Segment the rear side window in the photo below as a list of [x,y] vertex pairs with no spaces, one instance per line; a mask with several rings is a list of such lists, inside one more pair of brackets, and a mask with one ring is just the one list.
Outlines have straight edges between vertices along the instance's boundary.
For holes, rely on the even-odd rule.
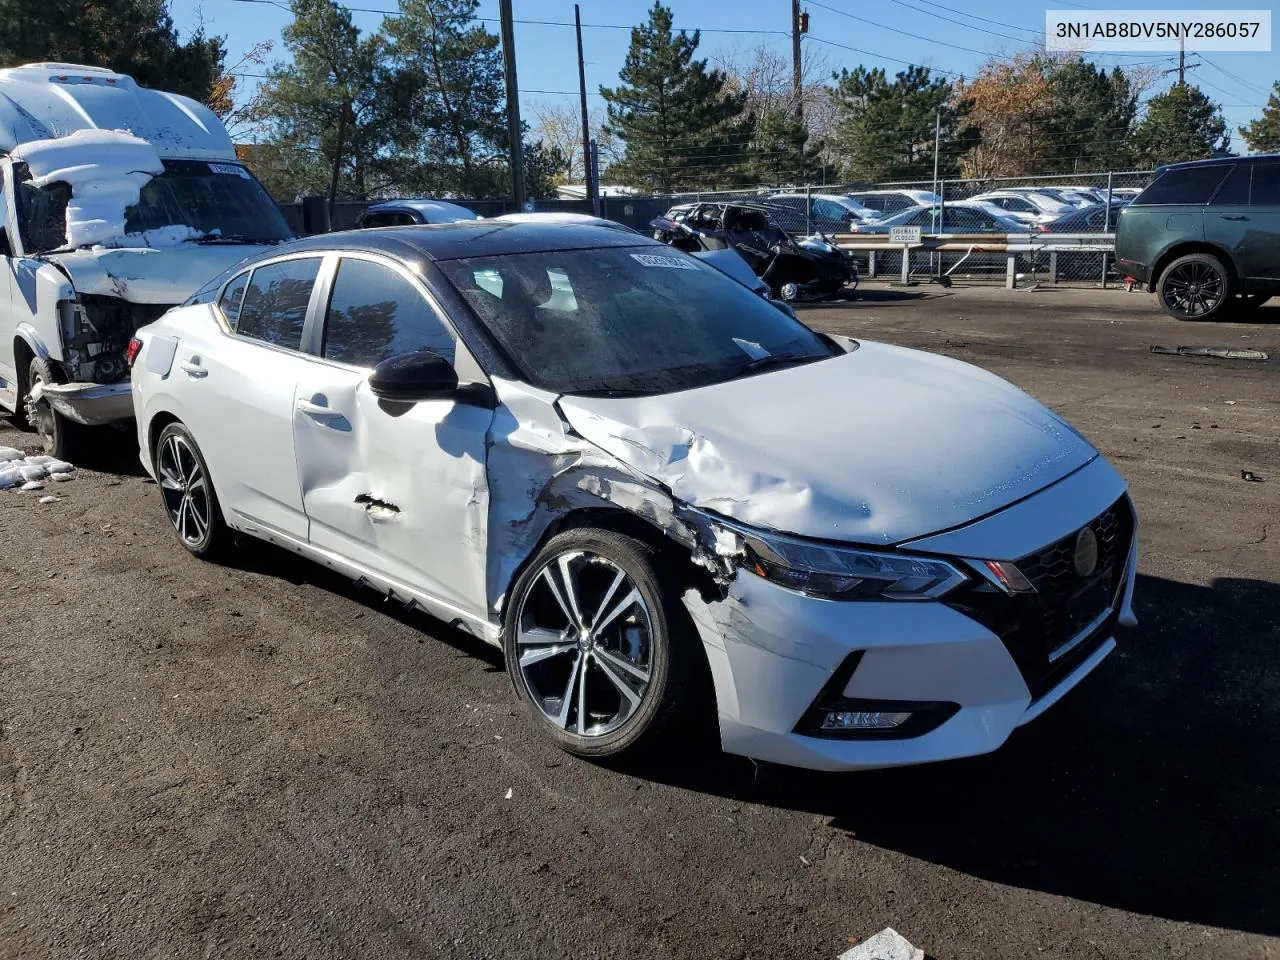
[[1231,165],[1211,165],[1170,170],[1158,178],[1133,201],[1133,206],[1158,205],[1205,205],[1231,170]]
[[356,366],[371,367],[392,356],[423,350],[430,350],[453,362],[455,349],[454,337],[416,287],[397,271],[383,264],[353,258],[340,261],[326,316],[323,357]]
[[309,301],[321,260],[317,258],[303,258],[265,265],[254,270],[244,296],[236,324],[236,332],[240,335],[291,350],[299,350]]
[[1239,205],[1244,205],[1249,203],[1251,164],[1237,164],[1233,168],[1213,199],[1214,206]]
[[228,323],[233,330],[237,328],[242,302],[250,274],[247,272],[235,278],[228,284],[218,302],[220,308]]
[[1257,206],[1280,206],[1280,164],[1274,163],[1258,163],[1253,166],[1252,187],[1249,204]]

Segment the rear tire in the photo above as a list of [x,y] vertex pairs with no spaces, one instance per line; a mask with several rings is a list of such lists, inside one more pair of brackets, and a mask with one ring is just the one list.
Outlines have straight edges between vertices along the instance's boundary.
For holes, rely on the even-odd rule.
[[672,577],[665,575],[658,549],[643,541],[608,530],[583,528],[568,530],[552,538],[530,562],[509,593],[504,625],[504,647],[509,676],[518,695],[541,730],[567,752],[583,757],[604,758],[636,753],[654,743],[692,713],[699,642]]
[[1156,290],[1162,309],[1169,315],[1181,320],[1204,321],[1219,319],[1232,300],[1232,286],[1230,274],[1221,260],[1209,254],[1193,253],[1175,259],[1163,271],[1156,286]]
[[231,540],[231,531],[226,527],[206,463],[190,431],[179,421],[165,426],[157,439],[153,453],[153,462],[165,512],[181,543],[192,554],[203,559],[213,559],[224,553]]

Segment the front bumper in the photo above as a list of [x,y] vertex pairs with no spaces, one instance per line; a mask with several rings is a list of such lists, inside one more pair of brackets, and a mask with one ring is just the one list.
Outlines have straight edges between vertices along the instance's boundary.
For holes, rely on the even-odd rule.
[[[837,602],[794,592],[740,570],[725,600],[707,603],[693,591],[684,600],[706,649],[716,692],[722,744],[727,752],[793,766],[838,771],[924,763],[977,755],[998,749],[1018,726],[1030,722],[1059,701],[1115,648],[1114,628],[1133,624],[1132,594],[1137,562],[1136,529],[1129,543],[1106,616],[1086,626],[1057,671],[1044,682],[1014,659],[1018,648],[960,608],[939,602]],[[853,657],[857,664],[841,694],[861,700],[954,704],[955,712],[929,732],[897,739],[836,739],[796,732],[807,712],[829,689],[832,679]],[[1023,532],[1028,511],[1043,497],[1042,546],[1093,520],[1110,506],[1124,482],[1100,459],[1071,477],[1015,507]],[[949,543],[986,547],[1008,521],[999,514],[947,535]]]
[[46,383],[41,386],[41,397],[49,402],[51,407],[66,418],[80,424],[94,426],[133,419],[134,414],[131,387],[128,381],[110,384],[100,384],[85,382],[58,384]]

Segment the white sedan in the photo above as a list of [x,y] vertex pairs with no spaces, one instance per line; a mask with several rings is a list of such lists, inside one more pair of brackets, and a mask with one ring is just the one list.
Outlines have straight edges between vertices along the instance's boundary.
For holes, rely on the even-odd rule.
[[708,265],[625,229],[604,223],[484,222],[318,236],[282,246],[234,268],[139,333],[129,352],[141,454],[182,546],[200,557],[225,549],[234,530],[307,556],[503,648],[511,677],[534,722],[571,753],[606,757],[680,733],[699,710],[715,708],[725,750],[791,765],[847,770],[939,760],[988,752],[1063,696],[1114,649],[1116,627],[1131,624],[1137,526],[1123,479],[1076,430],[1024,393],[985,371],[935,355],[819,334]]

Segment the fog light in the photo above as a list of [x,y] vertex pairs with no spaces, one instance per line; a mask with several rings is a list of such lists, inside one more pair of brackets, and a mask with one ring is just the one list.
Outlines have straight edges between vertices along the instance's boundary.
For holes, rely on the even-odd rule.
[[911,712],[852,711],[844,710],[837,710],[826,713],[820,728],[825,731],[868,730],[887,730],[899,727],[911,717]]

